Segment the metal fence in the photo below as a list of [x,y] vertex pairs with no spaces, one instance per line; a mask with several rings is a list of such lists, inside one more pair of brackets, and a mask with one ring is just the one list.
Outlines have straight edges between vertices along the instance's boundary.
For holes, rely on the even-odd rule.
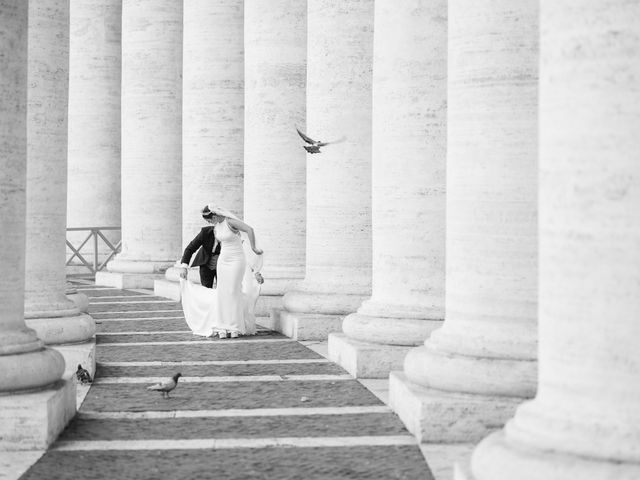
[[[89,232],[85,239],[76,248],[67,237],[66,241],[66,245],[70,248],[72,253],[71,257],[67,259],[66,266],[83,266],[87,268],[94,274],[102,269],[113,256],[120,251],[121,244],[121,240],[114,245],[103,233],[105,231],[120,231],[121,227],[75,227],[73,228],[67,228],[67,232],[79,232],[84,231]],[[88,261],[81,252],[83,248],[90,244],[93,248],[93,252],[89,252],[85,254],[87,256],[92,255],[92,261]],[[101,262],[99,261],[100,247],[101,243],[103,246],[103,252],[108,256]],[[72,263],[77,256],[79,262]],[[103,242],[98,242],[100,238]]]

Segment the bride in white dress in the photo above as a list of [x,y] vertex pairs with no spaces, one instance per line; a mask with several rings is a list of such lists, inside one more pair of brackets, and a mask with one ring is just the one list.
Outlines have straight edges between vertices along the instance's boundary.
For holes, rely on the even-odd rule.
[[214,224],[216,239],[222,244],[217,264],[217,288],[213,289],[204,287],[186,280],[186,268],[181,274],[180,282],[183,308],[186,322],[194,334],[208,337],[216,334],[221,338],[256,334],[254,309],[262,281],[260,270],[262,266],[262,250],[256,247],[253,229],[230,212],[222,208],[208,205],[213,217],[207,220]]

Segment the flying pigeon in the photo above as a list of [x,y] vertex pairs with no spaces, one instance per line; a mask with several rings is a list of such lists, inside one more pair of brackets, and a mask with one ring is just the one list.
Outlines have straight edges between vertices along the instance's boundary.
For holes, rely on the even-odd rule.
[[90,383],[92,382],[92,378],[90,374],[87,370],[83,368],[81,364],[78,364],[76,373],[76,377],[79,382],[83,384]]
[[302,132],[296,127],[296,130],[299,135],[305,142],[310,145],[304,145],[303,147],[307,152],[312,154],[317,153],[321,153],[320,148],[327,145],[344,141],[345,137],[335,141],[328,142],[316,141],[312,139]]
[[180,373],[176,373],[172,378],[159,383],[154,385],[148,386],[146,390],[151,390],[158,391],[162,392],[163,398],[169,398],[169,392],[176,388],[178,382],[178,378],[183,375]]

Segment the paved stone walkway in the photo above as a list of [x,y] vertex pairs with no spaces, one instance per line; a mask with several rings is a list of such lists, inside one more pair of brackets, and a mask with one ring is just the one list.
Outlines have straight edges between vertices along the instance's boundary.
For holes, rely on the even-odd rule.
[[[422,453],[399,419],[375,396],[338,366],[301,344],[262,328],[256,336],[236,339],[205,339],[191,335],[186,326],[179,303],[139,292],[86,285],[77,287],[91,298],[89,312],[97,322],[97,375],[78,413],[51,449],[20,478],[24,480],[91,479],[381,479],[433,480]],[[159,393],[146,390],[146,386],[179,372],[184,376],[168,400]]]

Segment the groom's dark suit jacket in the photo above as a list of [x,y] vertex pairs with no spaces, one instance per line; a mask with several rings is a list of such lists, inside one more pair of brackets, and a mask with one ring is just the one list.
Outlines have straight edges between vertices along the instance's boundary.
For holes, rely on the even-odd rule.
[[[214,226],[207,226],[202,228],[198,234],[188,245],[185,249],[180,263],[189,264],[194,252],[197,252],[191,266],[200,266],[207,265],[211,257],[213,248],[215,241]],[[216,255],[220,255],[220,244],[219,242],[214,253]]]

